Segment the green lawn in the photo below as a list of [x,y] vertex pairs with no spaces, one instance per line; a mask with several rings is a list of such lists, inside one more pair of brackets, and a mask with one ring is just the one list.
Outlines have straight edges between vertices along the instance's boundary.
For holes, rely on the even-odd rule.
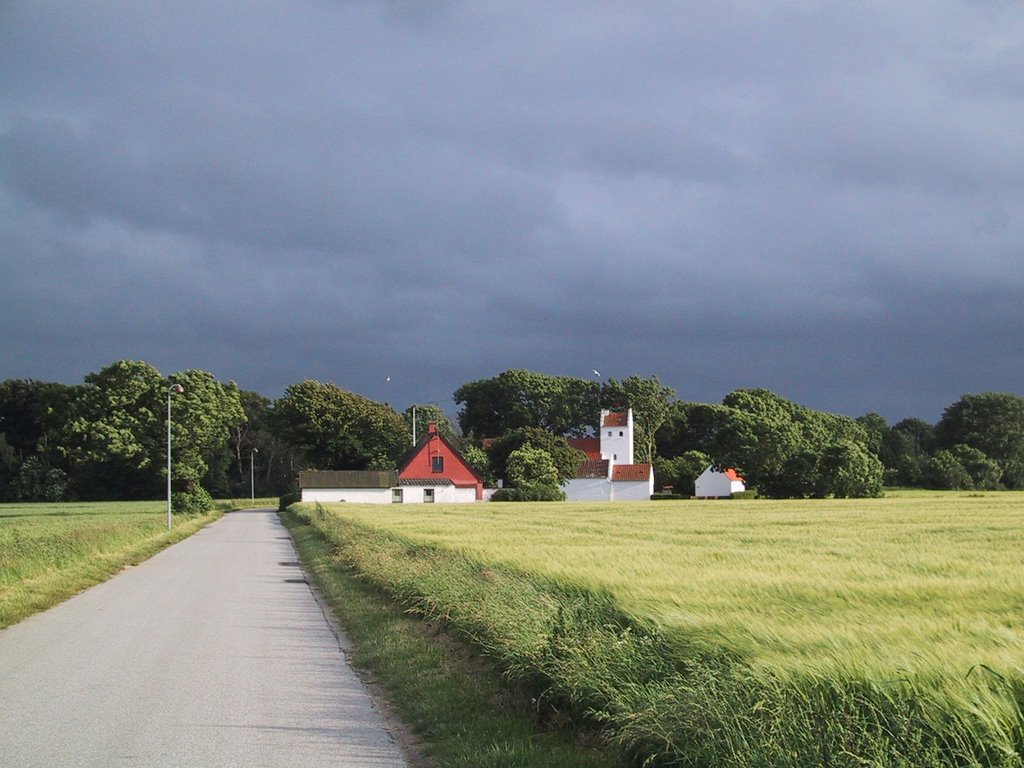
[[127,564],[141,561],[168,545],[186,537],[220,515],[221,511],[198,517],[174,517],[171,531],[166,528],[166,505],[159,501],[138,502],[99,502],[8,504],[0,505],[0,628],[6,627],[34,613],[45,609],[114,574]]
[[[681,672],[666,672],[656,695],[649,683],[640,699],[710,710],[727,701],[715,727],[736,729],[736,739],[771,754],[794,754],[807,747],[797,730],[826,732],[858,744],[857,759],[876,765],[901,765],[899,756],[918,738],[921,753],[905,765],[1023,765],[1024,737],[1024,493],[894,493],[881,499],[811,501],[695,501],[630,504],[489,504],[431,507],[330,505],[330,515],[398,537],[399,548],[352,556],[359,568],[442,616],[471,616],[472,632],[498,647],[491,634],[534,625],[525,617],[560,584],[605,596],[640,627],[652,626],[669,668],[688,669],[700,658],[728,659],[704,692],[672,690],[689,685]],[[490,617],[479,617],[489,592],[472,579],[473,566],[442,580],[445,551],[499,573],[535,575],[516,589],[529,598],[505,597]],[[641,648],[644,663],[628,672],[611,669],[597,688],[629,687],[654,657]],[[806,758],[741,762],[730,745],[708,759],[730,765],[808,765]],[[543,619],[536,619],[538,637],[516,639],[517,654],[544,656]],[[827,761],[815,752],[821,765],[858,765],[855,759]],[[768,725],[764,712],[739,711],[772,707]],[[417,561],[430,561],[416,577]],[[594,650],[581,664],[601,656]],[[464,577],[469,587],[452,586]],[[429,557],[415,545],[431,547]]]

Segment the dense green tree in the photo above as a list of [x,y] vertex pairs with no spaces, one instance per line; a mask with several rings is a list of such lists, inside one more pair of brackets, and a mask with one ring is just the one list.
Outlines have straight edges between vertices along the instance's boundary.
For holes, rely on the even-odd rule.
[[779,478],[783,475],[783,468],[789,458],[808,447],[800,423],[792,417],[797,406],[767,389],[736,390],[725,397],[723,403],[730,411],[730,419],[716,434],[711,456],[719,465],[735,467],[746,480],[764,495],[777,495]]
[[927,455],[919,451],[914,437],[910,433],[891,427],[883,437],[882,446],[879,456],[885,468],[885,485],[890,486],[919,486],[922,481],[922,467]]
[[8,445],[4,433],[0,432],[0,502],[16,500],[17,494],[16,479],[20,464],[12,447]]
[[231,430],[230,446],[233,484],[232,496],[243,496],[253,493],[250,486],[251,476],[255,476],[255,496],[279,496],[295,489],[297,474],[296,451],[276,432],[272,401],[256,392],[240,389],[239,394],[246,419]]
[[917,418],[907,418],[898,422],[892,427],[892,431],[904,434],[912,440],[916,453],[922,456],[931,454],[935,449],[935,426]]
[[872,412],[856,418],[856,422],[864,429],[866,436],[865,447],[875,455],[881,457],[885,437],[890,430],[889,426],[884,417],[876,413]]
[[862,444],[847,440],[826,447],[820,456],[817,469],[818,479],[816,493],[818,497],[853,498],[877,497],[881,495],[883,478],[883,466],[880,460]]
[[675,494],[686,496],[692,496],[695,492],[695,480],[712,462],[708,455],[699,451],[686,451],[680,455],[667,458],[656,454],[653,462],[657,490],[663,490],[670,486]]
[[982,452],[968,445],[958,444],[949,449],[940,449],[925,462],[924,479],[929,486],[937,489],[960,490],[976,489],[981,490],[992,490],[999,487],[1002,470],[998,463],[989,458]]
[[1024,488],[1024,398],[1013,394],[989,393],[968,394],[947,408],[935,429],[936,443],[941,448],[949,449],[959,444],[969,446],[982,452],[988,458],[998,463],[1002,471],[1001,483],[1008,488]]
[[599,386],[596,382],[564,376],[553,376],[522,370],[508,370],[495,377],[464,384],[453,393],[453,400],[461,406],[458,418],[463,435],[473,435],[477,439],[500,437],[515,429],[527,427],[538,427],[562,436],[582,436],[588,434],[596,425],[599,415]]
[[411,432],[402,416],[388,406],[342,389],[334,384],[306,380],[286,388],[284,396],[274,404],[275,431],[298,451],[306,467],[320,469],[348,469],[393,468],[411,445]]
[[942,490],[960,490],[973,488],[973,482],[971,477],[955,455],[949,450],[941,449],[925,461],[922,474],[925,484],[929,487]]
[[118,499],[159,498],[163,484],[167,382],[155,367],[144,362],[119,361],[88,375],[71,409],[70,418],[63,426],[60,437],[61,448],[72,468],[73,491],[82,499]]
[[544,450],[527,444],[515,450],[509,455],[507,463],[507,474],[509,482],[516,488],[527,488],[535,486],[544,486],[556,488],[560,485],[559,475],[551,456]]
[[634,455],[636,463],[651,463],[655,454],[656,434],[669,418],[673,403],[678,399],[674,390],[661,384],[657,376],[646,378],[634,375],[619,381],[611,379],[602,387],[600,395],[602,405],[607,408],[620,409],[632,408],[634,424]]
[[65,498],[67,490],[68,479],[67,475],[62,469],[47,466],[39,456],[33,455],[26,458],[20,465],[15,482],[16,499],[24,501],[59,501]]
[[[861,452],[850,447],[854,444],[869,455],[866,445],[869,439],[865,427],[850,418],[811,410],[764,389],[732,391],[722,402],[730,414],[724,425],[715,434],[711,454],[717,464],[734,467],[764,496],[772,497],[866,494],[873,493],[875,469],[881,472],[879,461],[861,462]],[[864,486],[856,488],[822,476],[832,465],[842,468],[844,476],[856,474],[862,478]]]
[[968,445],[958,444],[949,449],[951,453],[959,462],[971,479],[973,488],[980,490],[993,490],[999,488],[1002,474],[1002,469],[998,463],[988,457],[981,451]]
[[58,456],[55,443],[59,432],[69,417],[71,404],[78,395],[78,388],[57,383],[19,379],[8,379],[0,383],[0,433],[4,433],[6,442],[20,459],[38,454],[46,461],[53,461]]
[[826,495],[819,473],[821,452],[808,448],[804,448],[789,456],[785,461],[779,474],[765,481],[760,490],[763,496],[778,498],[808,498]]
[[[179,384],[184,391],[172,395],[172,438],[173,448],[172,479],[177,499],[176,512],[201,512],[210,506],[209,492],[226,493],[230,485],[227,475],[228,464],[222,461],[233,429],[245,421],[245,414],[237,385],[233,382],[221,383],[209,372],[189,369],[169,376],[170,385]],[[217,473],[211,476],[211,467],[216,467]]]
[[119,361],[87,376],[70,410],[71,416],[60,432],[61,449],[69,460],[74,491],[84,499],[151,498],[162,496],[166,480],[166,403],[171,384],[182,384],[185,392],[173,394],[172,438],[174,446],[173,480],[187,510],[208,502],[209,497],[202,485],[211,461],[225,448],[230,427],[243,418],[236,385],[218,383],[211,374],[200,371],[185,371],[166,379],[150,364],[134,361]]
[[721,405],[675,401],[671,403],[666,420],[656,433],[656,454],[668,458],[675,457],[689,451],[697,451],[707,454],[712,452],[717,432],[728,422],[731,415],[730,409]]
[[563,436],[553,434],[548,430],[532,427],[525,427],[511,431],[491,445],[487,451],[494,477],[509,480],[507,465],[510,455],[515,451],[527,445],[545,451],[552,459],[558,474],[559,482],[575,477],[580,464],[586,458],[584,453],[571,447]]
[[460,453],[465,461],[483,478],[485,485],[489,486],[493,486],[496,480],[487,453],[481,448],[472,444],[467,444],[460,449]]

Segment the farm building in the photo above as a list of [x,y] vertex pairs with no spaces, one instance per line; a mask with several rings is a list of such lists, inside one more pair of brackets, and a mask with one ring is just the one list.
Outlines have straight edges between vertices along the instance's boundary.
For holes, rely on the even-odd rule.
[[728,468],[723,471],[716,470],[713,466],[709,466],[695,481],[695,496],[699,498],[723,498],[745,491],[745,483],[743,478],[739,476],[734,469]]
[[631,409],[625,412],[602,410],[599,433],[596,437],[568,439],[569,444],[584,452],[587,456],[577,471],[576,477],[562,484],[568,501],[578,501],[649,500],[654,490],[654,475],[652,465],[633,463],[633,415]]
[[395,470],[379,472],[371,471],[328,471],[308,470],[300,472],[299,481],[303,501],[373,503],[454,503],[473,502],[483,498],[483,480],[447,439],[437,431],[435,424],[431,423],[426,434],[402,460]]

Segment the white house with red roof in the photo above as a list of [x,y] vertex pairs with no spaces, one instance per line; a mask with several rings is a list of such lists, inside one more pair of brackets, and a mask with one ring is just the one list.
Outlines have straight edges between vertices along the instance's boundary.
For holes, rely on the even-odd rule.
[[436,424],[430,423],[427,433],[399,463],[395,470],[383,471],[332,471],[304,470],[298,475],[302,501],[370,503],[459,503],[474,502],[483,499],[483,480],[458,451],[437,429]]
[[745,480],[739,476],[735,469],[729,468],[718,470],[713,466],[709,466],[695,481],[695,497],[700,498],[724,498],[745,491]]
[[565,482],[563,486],[568,501],[600,501],[649,500],[654,491],[654,476],[652,464],[634,464],[633,436],[634,430],[632,409],[625,412],[602,410],[598,435],[594,437],[568,439],[569,444],[585,453],[586,457],[578,469],[576,477]]

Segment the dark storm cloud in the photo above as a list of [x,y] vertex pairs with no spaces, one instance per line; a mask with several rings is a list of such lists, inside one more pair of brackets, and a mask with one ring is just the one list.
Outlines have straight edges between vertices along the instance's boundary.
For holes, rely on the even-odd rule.
[[686,398],[716,401],[736,386],[765,386],[817,408],[932,418],[967,390],[1021,390],[1024,280],[1024,147],[1019,139],[1024,93],[1024,14],[1015,3],[981,2],[827,4],[734,2],[692,7],[671,3],[397,3],[393,2],[8,4],[0,13],[0,230],[3,234],[3,376],[73,380],[118,358],[144,358],[166,371],[198,366],[272,396],[305,376],[326,379],[400,407],[414,399],[446,402],[457,385],[513,366],[581,376],[657,374]]

